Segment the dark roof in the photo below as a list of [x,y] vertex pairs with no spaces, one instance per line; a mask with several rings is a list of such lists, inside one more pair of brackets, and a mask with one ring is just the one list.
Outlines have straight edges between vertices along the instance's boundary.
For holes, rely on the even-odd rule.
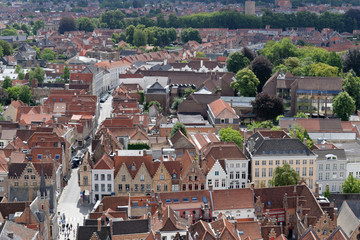
[[100,240],[104,240],[111,239],[111,231],[110,226],[102,226],[100,231],[97,231],[97,226],[80,226],[79,228],[78,226],[77,236],[77,240],[89,240],[93,234],[94,233],[96,233]]
[[27,165],[27,163],[11,163],[9,166],[9,172],[8,176],[11,177],[20,177]]
[[345,151],[344,149],[316,149],[312,151],[317,155],[318,155],[317,159],[320,160],[326,160],[326,156],[327,154],[331,154],[336,155],[339,160],[346,160],[346,156]]
[[354,200],[359,201],[360,199],[360,194],[356,193],[330,193],[329,200],[329,201],[334,202],[336,208],[340,209],[343,202],[345,201],[349,202],[351,202],[347,200]]
[[346,201],[346,203],[347,203],[349,207],[358,219],[360,219],[360,200],[354,201],[356,200],[352,200],[350,201]]
[[113,235],[133,234],[141,233],[145,233],[150,232],[151,229],[149,227],[149,220],[147,219],[140,219],[142,220],[137,220],[119,221],[113,222]]
[[6,216],[9,220],[9,215],[12,214],[14,214],[16,212],[23,212],[26,206],[29,205],[30,205],[31,202],[8,202],[4,203],[0,203],[0,212],[3,218],[6,218]]

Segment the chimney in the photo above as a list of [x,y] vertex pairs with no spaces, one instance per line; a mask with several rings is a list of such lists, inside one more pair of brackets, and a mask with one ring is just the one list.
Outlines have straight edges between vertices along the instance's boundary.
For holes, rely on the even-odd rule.
[[101,222],[102,218],[100,216],[97,220],[97,231],[100,232],[101,230]]
[[252,152],[253,152],[254,148],[254,140],[252,136],[250,139],[250,144],[249,151]]
[[233,101],[234,100],[230,99],[230,105],[232,109],[233,107]]
[[307,138],[304,138],[303,141],[304,145],[307,146]]
[[211,183],[208,187],[209,188],[209,192],[212,192],[213,191],[213,187]]
[[161,219],[163,215],[163,206],[161,201],[159,201],[158,212],[158,218]]
[[318,198],[319,196],[319,185],[318,181],[315,185],[315,197]]
[[203,60],[201,60],[200,63],[200,67],[203,67]]

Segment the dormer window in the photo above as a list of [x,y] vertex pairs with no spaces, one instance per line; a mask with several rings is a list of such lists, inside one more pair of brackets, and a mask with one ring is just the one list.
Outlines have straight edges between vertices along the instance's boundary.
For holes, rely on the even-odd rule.
[[172,174],[172,179],[176,179],[177,178],[177,174],[175,173]]
[[131,167],[131,170],[136,170],[136,166],[134,162]]

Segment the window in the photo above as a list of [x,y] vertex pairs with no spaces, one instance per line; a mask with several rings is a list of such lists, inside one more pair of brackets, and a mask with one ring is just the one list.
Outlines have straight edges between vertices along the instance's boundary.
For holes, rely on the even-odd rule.
[[279,166],[280,164],[280,160],[276,160],[276,165]]
[[83,185],[88,185],[88,178],[89,177],[85,176],[83,178]]
[[60,159],[60,154],[55,154],[55,159],[58,160]]
[[2,177],[0,177],[0,183],[4,182],[4,178]]
[[87,166],[84,166],[83,169],[83,171],[87,171]]
[[242,179],[246,179],[246,172],[244,171],[242,171]]
[[95,174],[94,176],[94,180],[98,181],[99,176],[97,175],[99,174]]
[[266,161],[264,159],[262,162],[262,165],[266,165]]
[[29,179],[29,175],[25,175],[24,177],[27,181]]
[[188,176],[189,181],[192,181],[192,176]]
[[307,168],[305,167],[303,167],[302,172],[302,176],[307,176]]
[[208,184],[209,186],[212,185],[212,179],[208,179]]
[[118,184],[118,191],[121,192],[122,190],[122,184]]
[[126,175],[122,175],[122,181],[126,181]]
[[111,181],[111,174],[107,174],[107,181]]
[[319,164],[319,170],[323,170],[323,164]]
[[215,171],[215,176],[219,176],[219,171]]
[[336,179],[337,177],[337,173],[335,172],[333,172],[333,179]]
[[41,160],[42,158],[42,154],[38,154],[37,157],[37,159]]
[[259,161],[255,161],[255,165],[258,166],[259,165]]
[[286,164],[286,160],[282,160],[282,164],[285,165]]
[[101,191],[104,192],[105,192],[105,184],[101,184]]
[[158,192],[161,191],[161,184],[157,184],[157,190]]
[[128,191],[130,190],[130,185],[129,184],[125,184],[125,188],[127,192]]
[[31,179],[34,180],[35,180],[36,176],[35,178],[35,175],[31,175]]
[[140,181],[144,181],[145,178],[144,175],[141,175],[140,177]]
[[230,179],[234,179],[234,172],[230,172]]
[[289,160],[289,164],[292,165],[293,165],[293,160]]
[[111,184],[107,184],[107,191],[110,192],[112,191],[112,187]]
[[240,179],[240,172],[236,172],[235,177],[235,179]]
[[247,168],[247,164],[246,163],[242,163],[242,168]]
[[336,184],[332,185],[332,192],[336,192],[336,185],[334,185]]
[[337,164],[333,164],[333,170],[337,170]]
[[273,168],[269,168],[269,177],[273,177]]
[[151,184],[147,184],[147,191],[150,191],[151,189]]
[[0,192],[4,192],[4,187],[0,187]]
[[306,165],[307,164],[307,160],[303,160],[303,164]]
[[313,188],[313,179],[309,179],[309,187],[310,189]]
[[135,184],[134,186],[134,190],[137,191],[139,190],[138,184]]
[[163,187],[164,191],[168,191],[168,185],[165,183]]
[[269,163],[269,165],[273,165],[273,160],[270,160]]
[[99,191],[99,185],[97,184],[95,184],[95,191]]
[[24,182],[24,186],[28,186],[28,182]]
[[345,169],[345,165],[346,164],[342,163],[340,165],[340,170],[344,170]]
[[233,181],[232,183],[231,181],[229,188],[229,189],[233,189],[234,187]]
[[309,160],[310,165],[314,164],[314,160]]
[[105,181],[105,174],[101,174],[101,181]]
[[266,177],[266,168],[262,168],[262,177]]
[[236,184],[235,188],[238,189],[240,188],[240,183],[238,182],[236,182]]
[[32,173],[32,168],[28,168],[27,171],[28,173]]
[[215,179],[215,187],[219,187],[219,180],[217,179]]
[[160,176],[160,180],[164,180],[164,175],[162,173]]
[[33,182],[33,186],[37,186],[37,182]]
[[325,180],[329,180],[330,176],[330,173],[327,172],[325,178]]
[[313,176],[313,167],[309,167],[309,176]]
[[326,164],[326,170],[330,170],[330,164]]
[[323,180],[323,174],[321,173],[319,173],[319,180]]
[[240,168],[240,163],[236,163],[236,168]]
[[234,164],[232,162],[230,165],[230,168],[234,168]]
[[296,165],[300,165],[300,160],[296,160]]
[[255,168],[255,177],[259,177],[259,168]]
[[145,189],[145,185],[143,184],[141,184],[141,191],[143,192]]
[[225,187],[226,185],[226,180],[224,179],[222,179],[222,187]]
[[340,172],[340,178],[344,178],[344,172]]
[[14,184],[15,186],[19,186],[19,182],[15,182]]
[[300,174],[300,168],[296,168],[296,171],[299,176]]

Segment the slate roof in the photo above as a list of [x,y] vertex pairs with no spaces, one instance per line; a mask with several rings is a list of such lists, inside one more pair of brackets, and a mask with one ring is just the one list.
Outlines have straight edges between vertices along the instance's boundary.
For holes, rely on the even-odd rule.
[[9,172],[8,176],[11,177],[20,177],[27,165],[27,163],[11,163],[8,168]]
[[113,222],[113,230],[112,234],[115,235],[135,234],[142,233],[146,233],[150,232],[151,228],[150,230],[149,220],[147,219],[141,219],[139,220],[135,220],[119,221]]
[[80,226],[77,231],[77,240],[89,240],[93,234],[94,233],[96,233],[99,239],[100,240],[106,240],[111,239],[111,231],[110,226],[103,226],[101,227],[101,231],[97,231],[97,226]]
[[[33,240],[38,239],[39,235],[39,232],[26,227],[23,225],[10,221],[6,221],[1,231],[0,235],[0,239],[5,240],[22,240],[24,239],[29,240]],[[10,238],[8,235],[9,233],[13,233],[13,237]]]
[[343,149],[316,149],[312,151],[314,152],[314,154],[318,155],[317,160],[325,160],[327,154],[332,154],[337,156],[338,160],[344,160],[348,159],[346,157],[345,150]]

